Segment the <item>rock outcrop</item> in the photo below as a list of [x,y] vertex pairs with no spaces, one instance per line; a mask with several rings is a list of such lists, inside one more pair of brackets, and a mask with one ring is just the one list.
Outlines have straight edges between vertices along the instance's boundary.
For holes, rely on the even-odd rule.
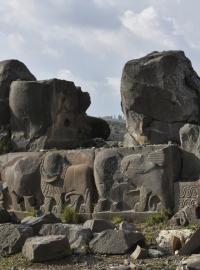
[[200,79],[193,69],[190,61],[182,51],[165,51],[163,52],[153,52],[142,58],[127,62],[123,70],[121,85],[122,109],[126,118],[127,132],[125,141],[125,145],[132,146],[140,144],[161,144],[170,141],[180,144],[179,133],[180,128],[187,123],[200,125],[200,109],[199,105],[200,97]]

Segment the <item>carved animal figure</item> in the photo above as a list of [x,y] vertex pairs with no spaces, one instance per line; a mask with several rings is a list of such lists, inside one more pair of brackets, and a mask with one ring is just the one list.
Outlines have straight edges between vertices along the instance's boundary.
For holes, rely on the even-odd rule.
[[35,155],[22,157],[15,160],[5,166],[1,173],[2,180],[7,187],[9,195],[11,199],[11,206],[13,210],[23,211],[32,208],[38,209],[42,202],[42,195],[40,189],[40,181],[39,166],[41,161],[40,156],[42,156],[37,154]]
[[73,165],[69,167],[66,171],[64,179],[64,189],[66,193],[65,198],[66,203],[70,204],[74,207],[76,211],[80,212],[84,212],[91,213],[93,209],[93,203],[95,202],[96,198],[96,188],[94,182],[93,172],[92,168],[85,164],[81,164],[77,165]]

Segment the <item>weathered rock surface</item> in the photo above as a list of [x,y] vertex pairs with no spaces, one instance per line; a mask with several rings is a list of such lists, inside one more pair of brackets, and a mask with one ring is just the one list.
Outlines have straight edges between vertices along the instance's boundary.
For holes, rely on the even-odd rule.
[[189,229],[181,229],[179,230],[161,230],[157,238],[156,237],[156,241],[160,249],[161,250],[165,252],[170,254],[174,252],[174,237],[178,238],[183,246],[185,242],[186,242],[189,240],[193,233],[193,230]]
[[107,230],[100,233],[95,237],[92,240],[89,245],[90,248],[93,253],[106,254],[124,254],[133,249],[140,243],[144,241],[144,238],[142,234],[138,232],[133,232],[118,230]]
[[12,160],[6,164],[1,172],[1,176],[4,182],[7,186],[10,197],[11,205],[12,203],[11,209],[22,211],[26,210],[28,211],[33,208],[39,209],[43,199],[40,187],[40,181],[39,168],[41,161],[42,153],[30,153],[32,154],[25,155],[21,157],[17,157]]
[[65,235],[69,240],[70,246],[74,253],[86,253],[88,250],[89,243],[91,240],[93,236],[92,232],[89,228],[85,228],[81,225],[69,224],[58,223],[56,224],[44,224],[41,229],[39,233],[39,234],[43,236],[52,235]]
[[200,241],[199,243],[200,235],[200,227],[189,239],[183,246],[179,251],[179,255],[190,255],[196,253],[198,253],[200,250]]
[[123,70],[121,85],[122,108],[125,116],[127,128],[129,135],[129,147],[131,144],[130,137],[132,141],[132,146],[139,144],[149,143],[152,144],[166,143],[169,141],[180,143],[179,134],[180,128],[186,123],[200,123],[199,116],[200,111],[199,104],[200,79],[192,67],[190,60],[184,56],[184,52],[180,51],[165,51],[163,52],[153,52],[142,58],[127,62]]
[[176,145],[149,145],[145,147],[140,146],[133,148],[120,148],[104,149],[97,152],[94,164],[94,173],[95,181],[99,197],[99,201],[95,209],[96,212],[112,210],[113,211],[129,210],[133,209],[136,211],[153,211],[158,210],[162,207],[174,209],[174,198],[170,195],[173,194],[174,182],[180,174],[181,168],[181,162],[180,151]]
[[[32,149],[37,150],[56,147],[57,148],[71,149],[86,145],[90,139],[98,137],[105,139],[109,136],[110,130],[108,124],[102,119],[87,116],[85,112],[90,105],[90,95],[86,92],[82,92],[80,87],[76,87],[73,82],[55,79],[50,80],[33,82],[35,81],[16,81],[11,84],[11,87],[9,99],[9,104],[11,112],[11,124],[12,142],[16,149],[21,150],[28,150]],[[29,110],[24,110],[27,106]],[[27,131],[27,125],[29,128]]]
[[71,252],[68,240],[66,236],[60,235],[52,235],[50,236],[42,236],[30,238],[25,242],[22,252],[25,257],[29,260],[33,262],[41,262],[46,261],[63,258],[64,257],[71,254]]
[[190,270],[200,270],[200,254],[196,254],[189,257],[190,258],[185,259],[181,262],[182,268],[180,268],[177,270],[181,269],[180,270],[184,269],[183,270],[185,269]]
[[183,165],[182,174],[182,179],[189,180],[191,181],[193,179],[198,179],[200,175],[200,126],[192,124],[185,124],[180,130],[180,134],[181,148],[183,149],[182,154]]
[[84,227],[89,229],[94,233],[99,233],[106,230],[110,229],[114,229],[115,227],[115,225],[109,221],[108,220],[100,219],[90,219],[92,220],[87,220],[83,225]]
[[0,255],[5,256],[17,253],[21,251],[24,244],[26,240],[27,239],[33,236],[33,232],[32,228],[28,226],[15,224],[6,223],[4,224],[0,224]]
[[61,222],[59,218],[58,218],[54,215],[51,213],[38,217],[29,217],[22,220],[22,224],[30,226],[33,230],[34,234],[38,234],[38,233],[43,225],[46,224],[50,224],[59,223]]

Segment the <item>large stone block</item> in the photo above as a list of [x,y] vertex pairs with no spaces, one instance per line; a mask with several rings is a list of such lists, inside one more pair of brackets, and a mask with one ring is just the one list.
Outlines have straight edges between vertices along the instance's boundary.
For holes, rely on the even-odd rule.
[[107,230],[102,232],[95,237],[94,237],[90,243],[90,249],[91,249],[93,253],[106,254],[110,255],[119,254],[124,254],[134,249],[137,245],[138,244],[143,242],[144,238],[142,234],[138,232],[134,232],[119,230],[120,231],[114,230]]
[[25,242],[28,238],[33,236],[33,231],[31,227],[25,225],[21,225],[15,224],[6,223],[4,224],[0,224],[0,255],[5,256],[21,252],[23,246]]
[[60,235],[51,235],[49,236],[44,236],[29,238],[24,244],[22,252],[25,257],[29,260],[33,262],[41,262],[59,259],[71,254],[71,252],[68,240],[66,236]]
[[86,92],[82,92],[80,87],[76,87],[73,82],[55,79],[50,80],[33,82],[19,81],[12,82],[9,99],[9,104],[11,112],[11,124],[12,142],[16,149],[23,150],[50,148],[56,147],[57,148],[72,149],[81,146],[86,145],[90,139],[97,137],[105,139],[109,136],[110,130],[108,125],[104,120],[87,116],[86,111],[90,105],[90,95]]
[[199,97],[198,92],[200,88],[200,79],[193,69],[190,61],[182,51],[165,51],[163,52],[153,52],[144,57],[127,62],[123,70],[121,84],[122,108],[125,116],[127,128],[129,135],[128,143],[130,147],[132,139],[132,145],[142,144],[146,143],[155,144],[167,143],[169,141],[179,143],[179,129],[186,123],[200,123],[199,116]]
[[172,196],[174,187],[174,182],[179,177],[181,168],[181,160],[179,148],[175,145],[149,145],[143,147],[111,149],[103,150],[97,153],[94,165],[94,175],[99,197],[98,203],[95,209],[97,211],[114,210],[112,211],[127,210],[145,211],[149,210],[153,211],[158,210],[163,207],[173,209],[174,204],[174,200]]

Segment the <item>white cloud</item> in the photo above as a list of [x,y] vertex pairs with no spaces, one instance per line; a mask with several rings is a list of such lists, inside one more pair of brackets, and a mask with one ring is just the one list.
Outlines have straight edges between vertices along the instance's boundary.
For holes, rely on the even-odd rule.
[[104,114],[118,114],[120,110],[120,79],[123,66],[127,60],[140,57],[154,50],[181,49],[190,57],[196,69],[200,71],[200,35],[198,27],[200,23],[199,10],[200,5],[199,0],[188,1],[178,0],[147,0],[143,1],[123,0],[49,0],[1,0],[0,11],[0,59],[16,58],[24,62],[39,79],[45,79],[53,77],[57,77],[74,81],[76,85],[80,85],[83,90],[90,93],[92,101],[90,112],[97,115]]
[[121,79],[118,77],[108,77],[107,76],[106,81],[109,87],[111,87],[113,95],[116,95],[118,98],[120,95],[120,85]]
[[171,32],[172,37],[168,34],[167,34],[165,29],[162,25],[164,21],[165,25],[166,23],[171,24],[172,21],[168,18],[160,18],[154,7],[150,6],[151,7],[146,8],[139,13],[135,13],[134,11],[128,10],[121,17],[122,24],[130,31],[136,35],[137,36],[144,39],[151,40],[158,43],[160,43],[165,47],[172,48],[176,47],[173,41],[173,33]]

